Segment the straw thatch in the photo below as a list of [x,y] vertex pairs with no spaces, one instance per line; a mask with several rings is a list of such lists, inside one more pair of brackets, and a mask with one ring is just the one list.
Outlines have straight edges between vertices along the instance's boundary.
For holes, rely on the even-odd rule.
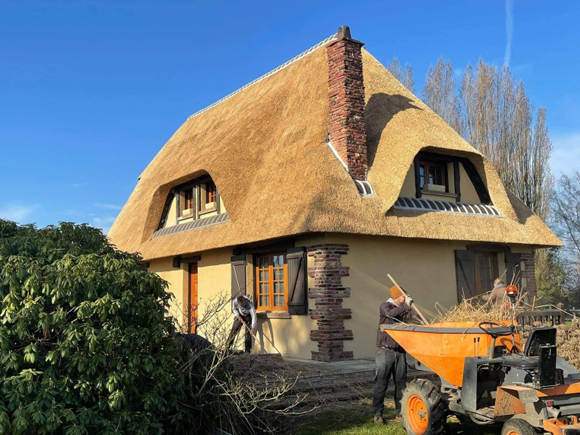
[[[418,238],[523,244],[539,246],[561,245],[559,241],[543,222],[518,200],[506,191],[491,164],[414,95],[400,84],[373,56],[362,50],[367,103],[365,115],[369,150],[369,179],[377,194],[373,198],[361,198],[353,182],[326,144],[329,119],[326,48],[321,48],[183,124],[144,171],[135,189],[110,231],[110,238],[120,249],[141,252],[146,260],[310,232],[350,233]],[[472,161],[488,187],[492,202],[503,213],[501,218],[392,210],[414,157],[420,150],[430,150],[467,157]],[[226,223],[150,240],[157,227],[170,188],[207,171],[216,183],[231,220]]]

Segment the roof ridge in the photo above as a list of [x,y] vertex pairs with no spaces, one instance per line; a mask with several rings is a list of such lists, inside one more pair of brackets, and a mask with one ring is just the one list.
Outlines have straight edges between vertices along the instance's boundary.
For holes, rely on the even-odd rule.
[[187,121],[208,110],[227,100],[242,91],[272,75],[283,69],[296,61],[309,54],[331,41],[336,40],[338,33],[335,33],[312,47],[303,52],[281,65],[261,76],[256,79],[208,106],[196,112],[188,117],[186,121]]

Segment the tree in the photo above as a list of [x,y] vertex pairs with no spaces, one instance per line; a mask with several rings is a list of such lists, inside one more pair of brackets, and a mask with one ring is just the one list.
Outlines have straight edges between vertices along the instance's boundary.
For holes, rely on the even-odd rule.
[[400,82],[412,92],[415,93],[415,82],[413,78],[413,73],[412,66],[408,64],[405,64],[405,70],[403,71],[398,59],[394,58],[391,64],[387,64],[387,68],[396,79]]
[[165,291],[166,283],[153,273],[149,273],[138,256],[116,251],[99,229],[66,223],[41,229],[0,220],[0,294],[1,298],[0,351],[0,432],[16,434],[60,433],[73,435],[94,433],[111,434],[128,433],[141,434],[160,433],[166,427],[177,428],[186,415],[179,403],[185,401],[184,379],[176,363],[180,358],[180,346],[176,338],[173,319],[166,317],[170,295]]
[[461,134],[460,110],[459,101],[455,94],[455,81],[454,72],[451,63],[440,58],[435,67],[430,67],[428,71],[426,81],[422,91],[423,100],[429,107],[437,113],[452,127]]
[[571,175],[562,175],[558,182],[556,191],[553,198],[552,215],[553,225],[557,234],[565,244],[563,251],[563,264],[567,273],[567,286],[572,298],[572,303],[577,307],[580,303],[580,183],[580,171],[576,171]]
[[230,362],[231,352],[228,342],[229,311],[223,309],[232,302],[227,298],[215,301],[197,322],[198,329],[205,337],[178,334],[175,319],[168,316],[170,293],[166,292],[167,283],[149,271],[139,256],[118,251],[97,228],[69,223],[38,229],[32,225],[22,226],[0,219],[0,433],[21,434],[155,434],[168,433],[179,435],[213,433],[218,426],[236,435],[274,431],[276,419],[289,413],[303,400],[301,396],[287,397],[296,382],[282,376],[258,386],[249,383],[232,370]]
[[538,305],[542,305],[546,304],[555,305],[562,303],[567,307],[571,302],[571,296],[568,286],[568,276],[563,260],[562,262],[561,254],[557,248],[552,248],[547,250],[543,261],[538,262],[536,269],[537,285]]
[[510,190],[545,221],[548,215],[553,187],[553,178],[550,172],[549,161],[552,151],[552,145],[549,139],[546,121],[546,110],[542,108],[537,110],[534,123],[534,107],[530,102],[522,82],[516,82],[508,67],[503,67],[500,72],[497,67],[487,64],[480,60],[475,71],[469,65],[464,72],[459,93],[461,112],[459,133],[493,163],[506,187]]

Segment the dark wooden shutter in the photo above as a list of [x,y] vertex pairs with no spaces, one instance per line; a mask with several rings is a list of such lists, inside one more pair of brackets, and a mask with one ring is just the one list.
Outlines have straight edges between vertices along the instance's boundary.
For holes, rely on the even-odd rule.
[[474,252],[469,250],[455,250],[457,286],[457,290],[458,302],[465,298],[470,298],[476,295],[475,270]]
[[[506,252],[505,255],[506,275],[506,279],[504,284],[511,285],[512,283],[520,288],[521,282],[521,254],[517,253],[512,253]],[[514,280],[514,276],[517,275],[517,279]]]
[[300,315],[307,314],[308,310],[307,285],[306,269],[307,269],[306,251],[304,247],[297,247],[287,249],[288,279],[288,310],[290,314]]
[[232,298],[239,294],[247,295],[246,286],[246,259],[245,255],[239,255],[231,257],[231,292]]

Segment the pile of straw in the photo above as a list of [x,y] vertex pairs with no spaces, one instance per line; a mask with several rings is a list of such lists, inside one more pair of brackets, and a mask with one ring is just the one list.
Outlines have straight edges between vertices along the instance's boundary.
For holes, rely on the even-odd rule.
[[[484,301],[480,295],[472,298],[463,300],[458,305],[448,308],[437,305],[437,309],[438,313],[432,317],[431,323],[450,322],[477,322],[490,321],[497,322],[511,319],[512,311],[510,300],[507,296],[500,302],[495,303],[490,300]],[[519,296],[516,300],[514,317],[526,310],[525,294]]]

